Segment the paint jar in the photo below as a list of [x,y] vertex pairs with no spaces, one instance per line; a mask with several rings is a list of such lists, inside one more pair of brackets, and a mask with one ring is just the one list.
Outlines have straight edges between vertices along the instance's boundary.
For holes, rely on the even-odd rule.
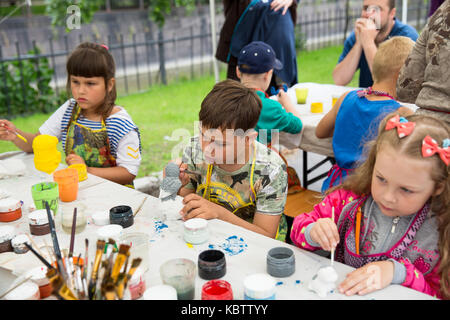
[[124,228],[126,228],[132,226],[134,222],[134,218],[132,210],[130,206],[124,205],[119,205],[121,206],[117,206],[110,209],[109,214],[110,223],[112,224],[116,224],[120,225]]
[[13,248],[11,242],[12,239],[15,235],[15,228],[11,226],[0,226],[0,253],[7,252],[12,252]]
[[194,218],[188,220],[184,222],[184,240],[188,243],[195,244],[199,244],[203,243],[207,241],[209,237],[208,225],[207,220],[200,218]]
[[39,288],[40,295],[40,299],[44,299],[52,294],[52,286],[49,280],[46,276],[47,272],[47,267],[43,266],[39,267],[36,267],[30,270],[26,273],[26,277],[31,276],[30,280],[37,284]]
[[334,107],[336,103],[340,96],[339,94],[332,94],[332,105],[330,106]]
[[323,111],[323,103],[321,102],[314,102],[316,103],[311,103],[311,113],[322,113]]
[[163,283],[172,286],[176,289],[177,293],[177,300],[190,300],[194,299],[195,293],[195,281],[196,267],[194,262],[188,259],[181,258],[179,259],[174,259],[167,261],[161,265],[160,269],[160,273]]
[[78,180],[79,182],[83,181],[87,179],[87,167],[85,164],[81,163],[76,163],[78,164],[75,164],[68,166],[68,168],[72,168],[77,170],[78,174]]
[[155,286],[151,287],[144,292],[143,296],[143,300],[177,300],[177,292],[175,288],[169,285],[157,285],[159,286]]
[[59,190],[57,182],[44,182],[42,183],[34,184],[31,188],[32,197],[37,210],[38,209],[46,209],[45,207],[44,200],[48,203],[51,210],[54,216],[56,215],[58,209],[59,195]]
[[290,248],[284,247],[277,247],[269,250],[266,261],[267,261],[267,273],[274,277],[287,277],[291,275],[295,272],[295,257],[294,253]]
[[136,300],[142,297],[146,289],[144,277],[144,273],[141,268],[142,267],[138,267],[128,283],[128,287],[131,297],[132,300]]
[[39,135],[33,139],[32,145],[34,156],[34,163],[37,170],[50,174],[58,167],[61,160],[61,153],[57,150],[58,138],[54,136],[48,135]]
[[141,258],[142,260],[139,268],[141,268],[143,272],[147,271],[149,267],[149,250],[150,236],[145,233],[136,232],[131,233],[127,233],[123,234],[120,238],[120,244],[126,244],[130,246],[130,251],[129,261],[131,261],[135,258]]
[[11,198],[7,198],[0,200],[0,222],[11,222],[20,219],[22,216],[22,211],[21,206],[22,208],[23,203],[22,201]]
[[50,228],[49,224],[48,217],[46,210],[41,209],[31,212],[28,216],[28,220],[30,229],[30,233],[33,235],[40,236],[45,235],[50,233]]
[[233,295],[231,285],[227,281],[223,280],[212,280],[205,283],[202,288],[202,295],[201,300],[233,300]]
[[26,281],[26,282],[22,284],[7,294],[4,298],[6,300],[38,300],[40,299],[40,295],[39,286],[35,283],[32,281]]
[[244,300],[274,300],[276,292],[276,283],[274,279],[270,275],[260,273],[247,276],[244,280]]
[[226,272],[226,262],[224,253],[218,250],[207,250],[200,253],[198,257],[198,273],[201,278],[207,280],[217,279],[223,277]]
[[77,234],[82,232],[85,229],[87,222],[85,211],[87,209],[86,205],[78,201],[74,201],[70,203],[65,203],[61,204],[61,223],[63,231],[69,234],[71,234],[72,229],[74,209],[77,208],[76,225],[75,233]]
[[299,104],[305,104],[306,102],[307,97],[308,93],[308,88],[295,88],[295,91],[298,105]]
[[118,242],[122,236],[123,228],[122,226],[114,224],[110,224],[102,227],[97,230],[97,236],[99,240],[103,240],[108,241],[109,238],[111,238]]
[[61,201],[66,202],[70,202],[76,200],[78,192],[78,170],[71,168],[66,168],[57,171],[53,173],[53,178],[55,182],[57,182],[59,190],[59,197]]
[[11,246],[13,247],[13,251],[17,254],[23,254],[29,251],[25,244],[26,242],[28,245],[32,245],[31,244],[30,240],[27,235],[23,234],[18,234],[20,235],[16,235],[11,241]]
[[109,211],[109,210],[107,211],[100,211],[93,213],[91,217],[92,217],[93,223],[96,225],[101,226],[105,225],[110,224]]

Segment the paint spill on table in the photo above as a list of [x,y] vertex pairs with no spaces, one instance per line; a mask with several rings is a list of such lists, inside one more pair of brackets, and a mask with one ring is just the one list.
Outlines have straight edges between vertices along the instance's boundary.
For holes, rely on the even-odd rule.
[[242,237],[239,237],[239,238],[235,235],[229,237],[225,239],[225,242],[218,246],[224,250],[227,255],[231,256],[239,254],[243,252],[247,247],[247,245]]

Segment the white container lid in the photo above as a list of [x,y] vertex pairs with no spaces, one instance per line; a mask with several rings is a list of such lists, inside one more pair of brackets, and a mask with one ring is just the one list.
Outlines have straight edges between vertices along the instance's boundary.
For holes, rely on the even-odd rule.
[[11,226],[0,226],[0,243],[2,243],[10,240],[14,237],[15,233],[15,228]]
[[22,207],[22,201],[16,199],[10,198],[0,199],[0,213],[3,212],[11,212],[16,210]]
[[36,267],[31,269],[26,273],[26,277],[31,276],[30,280],[34,282],[39,286],[47,285],[49,283],[49,279],[46,276],[47,271],[47,267],[45,266],[39,266],[41,267]]
[[158,285],[149,288],[144,292],[143,297],[144,300],[177,300],[177,293],[175,288],[171,286],[167,285]]
[[98,211],[93,214],[92,217],[94,224],[97,225],[102,226],[110,224],[109,211]]
[[6,295],[5,298],[7,300],[39,300],[40,298],[39,286],[35,283],[31,281],[27,281]]
[[276,283],[274,278],[267,274],[259,273],[258,274],[248,275],[244,280],[244,286],[245,294],[249,297],[253,299],[266,299],[274,295],[275,291]]
[[30,225],[43,225],[49,223],[47,213],[45,209],[42,209],[31,212],[28,216],[28,220]]
[[189,230],[193,231],[205,229],[207,228],[207,224],[208,224],[207,220],[202,218],[192,218],[194,219],[190,219],[184,222],[184,227]]
[[110,224],[102,227],[97,230],[97,235],[99,239],[102,239],[106,241],[110,238],[117,240],[119,239],[122,234],[123,228],[121,225],[115,224]]
[[25,243],[31,244],[29,238],[24,234],[18,234],[20,235],[16,235],[13,239],[12,237],[11,244],[14,248],[15,247],[23,245]]

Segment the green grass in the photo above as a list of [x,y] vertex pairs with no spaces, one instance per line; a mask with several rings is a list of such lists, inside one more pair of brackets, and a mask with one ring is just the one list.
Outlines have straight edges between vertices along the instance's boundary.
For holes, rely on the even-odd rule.
[[[198,119],[201,102],[214,85],[214,77],[207,76],[193,80],[184,80],[164,86],[154,86],[145,92],[119,97],[116,102],[125,108],[139,128],[141,135],[142,152],[143,158],[139,172],[138,177],[145,176],[152,172],[162,170],[163,166],[171,159],[171,152],[174,147],[181,142],[181,138],[176,135],[175,129],[186,129],[192,134],[194,130],[194,124]],[[301,52],[298,57],[298,82],[333,83],[332,71],[342,50],[342,45],[308,52]],[[27,117],[14,119],[14,125],[28,132],[37,132],[42,123],[48,118],[49,114],[37,114]],[[0,153],[18,149],[10,142],[0,141]],[[358,75],[356,74],[349,86],[357,87],[358,83]],[[225,73],[221,72],[221,79],[225,79]],[[168,137],[173,137],[175,141],[169,141]]]

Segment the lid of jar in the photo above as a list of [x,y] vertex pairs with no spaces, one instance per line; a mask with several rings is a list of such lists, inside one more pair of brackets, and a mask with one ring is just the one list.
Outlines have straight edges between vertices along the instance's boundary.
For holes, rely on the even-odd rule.
[[12,246],[14,247],[19,246],[25,243],[31,244],[29,238],[24,234],[19,234],[12,238],[11,243]]
[[273,277],[269,275],[261,273],[256,273],[258,274],[254,274],[247,276],[244,280],[244,289],[246,294],[250,297],[257,299],[263,299],[272,296],[275,292],[276,283]]
[[39,286],[35,283],[31,281],[27,281],[16,288],[7,294],[5,297],[6,300],[29,300],[35,298],[39,298]]
[[11,226],[0,226],[0,243],[2,243],[10,240],[14,237],[15,233],[15,228]]
[[113,224],[109,224],[102,227],[97,230],[97,235],[99,239],[103,239],[107,241],[109,238],[118,239],[122,233],[123,228],[121,225]]
[[49,223],[47,213],[45,209],[42,209],[31,212],[28,216],[28,220],[30,225],[41,225]]
[[0,213],[7,212],[11,212],[16,210],[22,207],[23,203],[22,201],[12,198],[6,198],[0,200]]
[[148,288],[144,293],[143,298],[145,300],[177,300],[177,293],[175,288],[169,285],[159,285]]
[[194,231],[194,230],[205,229],[207,226],[207,220],[202,218],[192,218],[194,219],[190,219],[184,222],[184,227],[187,229]]

